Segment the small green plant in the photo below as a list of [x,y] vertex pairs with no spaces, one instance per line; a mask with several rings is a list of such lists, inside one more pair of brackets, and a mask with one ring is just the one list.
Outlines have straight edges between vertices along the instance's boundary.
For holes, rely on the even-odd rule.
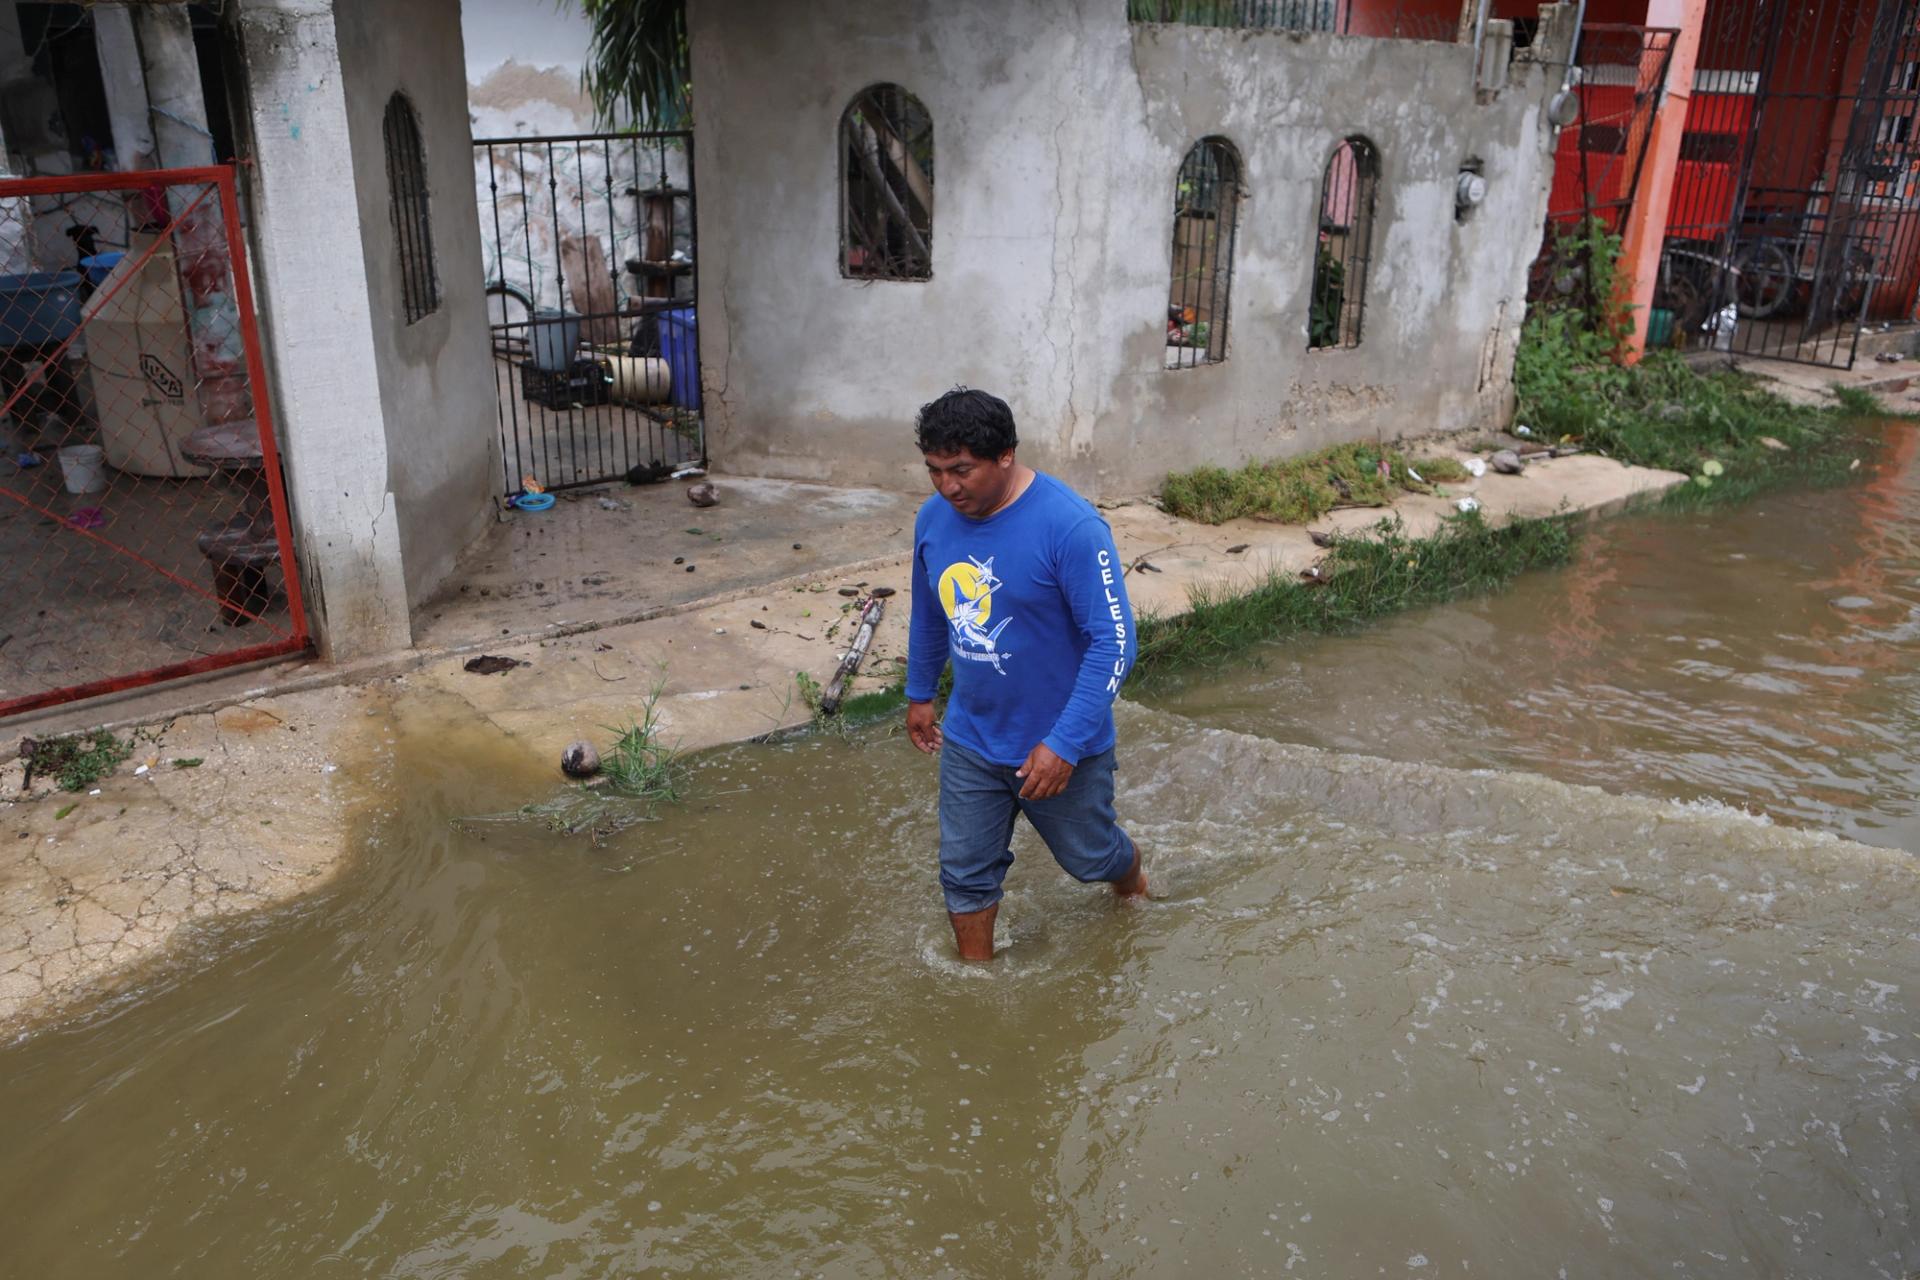
[[617,736],[603,757],[602,766],[611,791],[623,798],[651,802],[679,800],[684,769],[678,749],[662,742],[658,705],[663,689],[663,683],[656,683],[646,697],[639,716],[624,727],[601,726]]
[[122,740],[109,731],[100,730],[87,734],[76,734],[38,740],[30,745],[25,757],[30,773],[54,778],[61,789],[71,792],[86,790],[112,772],[132,754],[134,743],[131,739]]
[[1344,265],[1323,243],[1318,250],[1310,298],[1309,325],[1309,346],[1316,349],[1334,347],[1341,345],[1341,317],[1344,306]]
[[803,704],[808,707],[816,718],[820,715],[823,690],[819,682],[807,672],[801,671],[795,673],[795,683],[798,694]]

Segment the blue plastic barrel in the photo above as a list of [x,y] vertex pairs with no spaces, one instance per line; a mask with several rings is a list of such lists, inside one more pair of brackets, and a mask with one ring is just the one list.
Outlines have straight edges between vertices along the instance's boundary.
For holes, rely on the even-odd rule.
[[0,275],[0,347],[42,346],[66,339],[78,327],[81,313],[79,295],[80,275],[73,271]]
[[668,362],[671,381],[669,399],[676,406],[694,411],[701,409],[696,312],[691,306],[664,311],[659,317],[659,333],[662,358]]

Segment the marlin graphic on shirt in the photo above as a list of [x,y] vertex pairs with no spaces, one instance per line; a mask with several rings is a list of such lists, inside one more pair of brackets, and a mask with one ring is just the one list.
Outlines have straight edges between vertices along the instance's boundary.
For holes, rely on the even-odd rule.
[[993,556],[982,561],[970,556],[966,564],[954,563],[941,577],[942,602],[950,618],[952,649],[955,656],[965,660],[990,663],[996,671],[1005,674],[1002,662],[1012,655],[999,649],[999,639],[1011,620],[1003,617],[988,629],[986,625],[993,611],[993,595],[1005,584],[993,573]]

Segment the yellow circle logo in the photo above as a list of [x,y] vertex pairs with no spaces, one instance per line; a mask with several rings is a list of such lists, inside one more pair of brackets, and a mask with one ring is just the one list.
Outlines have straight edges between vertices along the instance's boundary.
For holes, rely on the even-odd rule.
[[951,618],[962,604],[974,606],[973,622],[977,625],[985,623],[991,615],[992,597],[983,587],[979,568],[970,563],[961,562],[950,565],[943,573],[939,581],[939,598],[947,615]]

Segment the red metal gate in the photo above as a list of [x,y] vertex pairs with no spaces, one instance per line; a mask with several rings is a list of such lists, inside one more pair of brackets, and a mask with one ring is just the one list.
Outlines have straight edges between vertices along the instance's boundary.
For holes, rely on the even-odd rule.
[[309,643],[244,249],[233,169],[209,168],[0,181],[0,567],[0,716],[301,651]]

